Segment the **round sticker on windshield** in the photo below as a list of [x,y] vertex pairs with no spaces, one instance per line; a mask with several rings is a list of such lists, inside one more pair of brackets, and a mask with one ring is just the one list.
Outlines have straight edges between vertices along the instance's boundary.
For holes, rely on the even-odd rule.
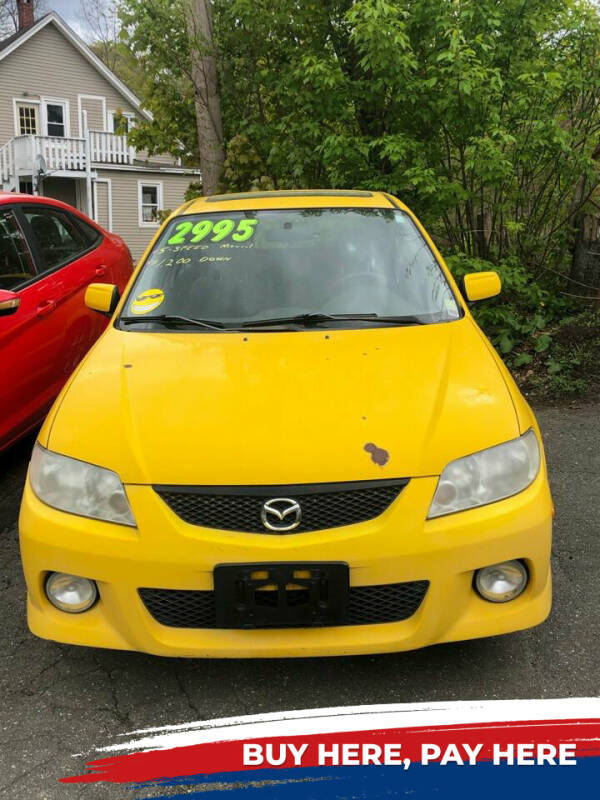
[[146,314],[154,310],[162,304],[164,300],[164,292],[160,289],[150,289],[142,292],[135,297],[130,306],[130,313],[137,315],[141,315]]

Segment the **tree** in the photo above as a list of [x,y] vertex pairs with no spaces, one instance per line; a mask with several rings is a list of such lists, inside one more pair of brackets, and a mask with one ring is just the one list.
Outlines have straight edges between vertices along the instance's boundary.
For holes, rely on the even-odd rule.
[[[235,86],[245,105],[237,104],[238,127],[261,152],[278,185],[334,185],[378,188],[401,194],[455,250],[494,260],[513,254],[537,264],[559,256],[567,244],[569,224],[599,182],[593,154],[600,129],[600,32],[596,7],[586,2],[547,0],[477,0],[395,2],[388,0],[253,3],[241,0],[221,6],[219,33],[221,38],[223,86]],[[586,186],[577,202],[572,202],[582,175]],[[227,115],[231,101],[223,96]]]
[[118,55],[115,45],[119,42],[121,25],[118,15],[118,6],[114,0],[80,0],[81,18],[96,53],[111,70],[115,71],[118,63]]
[[139,74],[144,76],[145,90],[143,94],[144,105],[153,115],[153,122],[140,122],[130,134],[131,141],[138,147],[151,153],[169,153],[183,159],[184,163],[197,165],[200,159],[196,126],[194,92],[187,25],[186,6],[182,0],[125,0],[120,7],[119,15],[122,23],[121,40],[132,53],[137,63]]
[[145,72],[140,70],[136,58],[124,41],[121,35],[121,21],[118,14],[118,6],[115,0],[80,0],[80,17],[85,29],[87,42],[94,53],[129,87],[139,96],[146,93],[147,76]]
[[213,30],[211,0],[190,0],[190,6],[187,26],[190,43],[191,74],[193,83],[200,164],[204,194],[215,194],[218,187],[224,159],[222,122],[217,73],[216,52],[213,40]]
[[[383,189],[403,197],[445,243],[445,249],[496,262],[515,256],[534,274],[547,263],[563,263],[573,245],[574,229],[594,196],[599,178],[596,150],[600,132],[600,24],[597,6],[587,0],[397,0],[213,0],[214,32],[202,53],[215,57],[220,89],[226,162],[223,185],[238,188],[269,184],[279,187],[330,186]],[[188,15],[182,0],[125,0],[128,16],[127,35],[154,75],[150,99],[158,124],[144,128],[149,142],[165,144],[176,134],[192,153],[193,104],[200,81],[189,63]]]
[[134,54],[142,71],[148,77],[144,98],[145,106],[153,113],[154,121],[140,125],[131,133],[135,144],[151,153],[166,152],[182,157],[185,163],[201,164],[204,192],[216,192],[223,163],[223,138],[216,66],[216,52],[212,38],[212,25],[209,6],[198,0],[199,5],[188,5],[188,0],[126,0],[119,11],[123,26],[122,39]]
[[[18,30],[18,13],[16,0],[0,0],[0,40],[14,33]],[[46,9],[46,0],[33,0],[34,19],[37,19]]]

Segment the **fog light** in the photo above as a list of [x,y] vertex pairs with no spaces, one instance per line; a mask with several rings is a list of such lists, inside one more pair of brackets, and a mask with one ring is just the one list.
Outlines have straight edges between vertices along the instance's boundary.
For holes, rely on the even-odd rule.
[[50,602],[57,608],[63,611],[73,613],[80,613],[87,610],[93,606],[98,596],[97,586],[94,581],[76,576],[62,573],[51,573],[46,580],[45,591]]
[[520,561],[512,560],[479,569],[475,574],[475,586],[480,595],[488,601],[498,603],[507,602],[516,598],[522,593],[528,582],[528,574],[524,565]]

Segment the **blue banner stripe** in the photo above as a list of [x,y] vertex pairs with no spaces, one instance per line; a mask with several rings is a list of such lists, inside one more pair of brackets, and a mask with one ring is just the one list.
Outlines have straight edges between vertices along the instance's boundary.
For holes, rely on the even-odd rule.
[[228,800],[247,800],[255,796],[263,800],[388,800],[395,797],[413,800],[448,800],[472,798],[479,800],[531,800],[537,796],[548,800],[598,800],[600,781],[600,757],[581,758],[575,766],[498,766],[483,762],[471,767],[451,764],[443,767],[436,763],[425,766],[414,764],[407,770],[397,767],[328,767],[258,770],[251,773],[243,772],[206,776],[188,776],[163,782],[153,782],[153,787],[202,786],[202,790],[158,797],[139,796],[136,800],[171,800],[178,797],[188,800],[209,800],[218,796],[222,800],[224,791]]

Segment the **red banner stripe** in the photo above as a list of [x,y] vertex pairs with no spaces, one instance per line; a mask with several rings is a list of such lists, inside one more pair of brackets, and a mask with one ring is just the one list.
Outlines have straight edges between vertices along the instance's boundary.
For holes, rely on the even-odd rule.
[[385,744],[401,744],[401,757],[410,759],[412,763],[421,761],[422,743],[438,745],[443,752],[450,744],[475,746],[483,744],[476,760],[481,761],[492,760],[495,745],[504,748],[509,745],[526,744],[550,744],[558,749],[560,744],[576,743],[576,757],[600,756],[600,719],[577,720],[555,720],[481,723],[318,734],[282,736],[195,744],[167,749],[130,753],[92,761],[85,765],[89,772],[83,775],[61,778],[63,783],[81,783],[104,782],[120,783],[139,782],[200,774],[204,775],[270,768],[288,768],[296,766],[288,747],[286,759],[279,764],[243,765],[243,744],[250,743],[264,746],[273,744],[275,757],[279,755],[279,747],[284,744],[307,745],[300,767],[331,766],[331,761],[319,762],[319,745],[329,749],[335,744],[375,744],[383,748]]

